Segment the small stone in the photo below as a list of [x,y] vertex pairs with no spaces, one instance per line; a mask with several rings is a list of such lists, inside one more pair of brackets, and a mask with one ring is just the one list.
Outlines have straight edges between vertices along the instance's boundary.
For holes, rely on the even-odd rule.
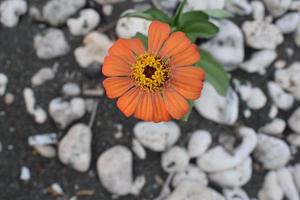
[[173,122],[163,122],[159,123],[145,122],[140,122],[135,125],[134,130],[134,134],[139,141],[140,141],[142,145],[153,151],[160,152],[164,151],[174,145],[178,139],[180,135],[180,130],[178,125]]
[[1,73],[0,74],[0,96],[3,96],[5,94],[7,86],[8,80],[7,76],[5,74]]
[[4,101],[6,105],[10,105],[14,102],[15,98],[15,96],[11,93],[6,93],[4,97]]
[[88,170],[90,166],[91,160],[91,149],[92,133],[91,129],[87,126],[83,124],[77,124],[73,126],[72,126],[67,133],[62,139],[59,144],[58,148],[58,152],[59,158],[61,162],[67,165],[69,165],[74,169],[81,172],[84,172]]
[[296,186],[299,192],[300,188],[300,164],[296,164],[291,170],[292,175]]
[[51,191],[54,195],[59,196],[64,194],[64,192],[61,186],[57,183],[53,183],[50,188],[51,188]]
[[263,0],[268,10],[274,17],[278,17],[282,15],[287,12],[289,8],[292,1],[293,0]]
[[45,145],[56,144],[57,142],[57,134],[55,133],[47,133],[45,134],[40,134],[28,137],[28,144],[31,146],[36,146]]
[[280,30],[283,34],[287,34],[295,32],[298,26],[299,26],[300,18],[300,14],[297,12],[292,12],[294,13],[289,13],[280,18],[276,21],[276,25]]
[[294,131],[299,134],[300,134],[300,108],[296,109],[290,117],[289,116],[288,123],[289,127]]
[[293,134],[288,135],[287,140],[291,145],[298,147],[300,147],[300,134],[296,133],[291,133]]
[[229,200],[250,200],[250,199],[247,193],[241,188],[234,188],[232,189],[223,189],[223,193],[226,199]]
[[94,31],[90,33],[84,38],[83,44],[84,42],[84,46],[76,48],[74,52],[75,58],[78,63],[82,68],[86,68],[90,65],[95,62],[98,62],[103,63],[104,59],[107,54],[108,50],[112,45],[112,41],[104,34]]
[[279,60],[274,63],[274,67],[277,69],[281,69],[285,68],[286,64],[287,64],[285,60]]
[[138,196],[140,193],[142,189],[146,183],[146,179],[145,176],[138,176],[133,183],[130,190],[130,194],[132,194],[136,196]]
[[242,33],[239,27],[233,22],[229,20],[223,20],[219,21],[219,30],[220,30],[216,36],[211,40],[203,44],[201,44],[201,48],[203,48],[210,52],[218,61],[224,65],[225,69],[229,71],[235,69],[244,59],[244,38]]
[[[267,99],[265,95],[261,89],[257,87],[252,87],[248,85],[245,85],[240,87],[240,92],[242,100],[246,102],[248,107],[254,110],[258,110],[262,108],[266,105],[267,101]],[[253,98],[254,97],[256,98]]]
[[56,155],[56,150],[53,146],[49,145],[37,145],[33,146],[34,148],[38,153],[39,154],[42,156],[46,158],[54,158]]
[[246,109],[245,109],[243,113],[244,117],[246,118],[250,118],[252,114],[251,111],[252,110]]
[[61,98],[56,98],[51,101],[49,105],[49,113],[52,118],[58,127],[62,129],[66,128],[69,124],[78,119],[79,119],[84,116],[86,112],[85,103],[83,99],[78,97],[75,97],[69,101],[65,101]]
[[214,173],[210,173],[209,176],[209,180],[210,180],[218,185],[223,188],[227,187],[231,188],[240,187],[246,184],[250,179],[252,175],[252,161],[250,157],[249,157],[245,160],[239,165],[231,169]]
[[290,94],[285,92],[280,86],[280,85],[275,82],[269,81],[267,87],[268,85],[268,90],[271,97],[273,101],[277,107],[283,110],[288,110],[293,106],[294,102],[294,97]]
[[163,0],[165,1],[157,0],[152,0],[152,2],[155,6],[156,7],[161,10],[162,10],[167,13],[171,15],[172,14],[173,14],[176,7],[179,1],[180,0]]
[[278,45],[282,43],[284,39],[282,34],[278,28],[276,26],[263,21],[245,21],[242,26],[242,30],[244,31],[246,39],[247,44],[251,47],[257,49],[275,49]]
[[34,47],[36,51],[38,58],[43,59],[50,59],[62,56],[68,53],[70,49],[69,45],[63,33],[60,29],[52,28],[48,28],[34,37]]
[[165,171],[169,173],[174,172],[179,172],[185,170],[189,163],[189,156],[186,150],[185,149],[178,146],[174,146],[169,150],[163,153],[162,155],[161,164],[162,162],[162,167],[164,170]]
[[275,171],[269,171],[266,175],[264,179],[263,185],[261,189],[259,191],[258,196],[260,200],[282,200],[284,196],[283,191],[280,185],[279,186],[279,181],[277,175]]
[[252,11],[252,7],[248,1],[249,0],[228,0],[226,3],[226,9],[231,12],[240,15],[249,15]]
[[219,9],[223,9],[225,6],[226,0],[213,0],[215,1],[207,0],[196,1],[192,0],[187,0],[187,2],[185,6],[185,11],[200,10],[208,10]]
[[192,164],[191,164],[183,171],[177,172],[174,176],[172,182],[172,186],[175,187],[176,187],[181,183],[185,181],[193,181],[203,185],[206,186],[208,185],[208,180],[206,174],[203,172],[196,166]]
[[132,142],[132,149],[133,151],[138,157],[139,158],[142,160],[144,160],[146,157],[146,151],[142,145],[137,139],[133,139]]
[[81,89],[78,84],[74,83],[68,83],[64,84],[62,88],[62,92],[64,95],[65,96],[70,97],[79,96],[81,92]]
[[119,3],[124,1],[126,0],[93,0],[102,5],[110,4],[114,4]]
[[265,14],[265,10],[264,5],[261,1],[255,0],[253,1],[251,1],[251,5],[253,10],[253,17],[255,21],[263,21]]
[[[121,38],[131,38],[133,37],[139,32],[145,35],[148,35],[148,29],[150,25],[151,21],[145,20],[145,19],[130,17],[123,17],[118,20],[116,27],[116,34]],[[123,13],[121,14],[123,15],[127,13],[135,12],[137,10],[130,9],[132,10],[127,10]]]
[[283,133],[286,127],[286,123],[283,119],[277,118],[274,119],[269,123],[260,128],[259,131],[263,133],[272,135],[277,136],[281,136]]
[[281,168],[287,164],[291,157],[291,153],[288,146],[283,140],[273,137],[262,134],[258,134],[258,143],[253,154],[255,159],[261,163],[265,169],[269,169],[269,170]]
[[108,4],[107,5],[103,5],[102,8],[103,13],[107,16],[111,16],[113,12],[113,6]]
[[233,125],[236,121],[238,117],[239,105],[239,100],[237,95],[230,87],[225,98],[223,95],[218,94],[214,87],[209,83],[208,82],[204,82],[202,94],[200,98],[194,102],[195,107],[198,112],[205,118],[221,124]]
[[272,64],[275,59],[276,59],[277,55],[276,51],[272,50],[262,50],[252,54],[250,59],[245,62],[241,64],[240,63],[240,68],[250,73],[255,73],[264,74],[266,73],[266,69]]
[[56,26],[64,24],[69,17],[73,15],[80,9],[85,6],[86,2],[86,0],[71,0],[73,1],[67,0],[49,0],[43,8],[43,18],[49,23],[53,26]]
[[45,110],[40,107],[37,107],[34,112],[33,117],[34,115],[34,119],[36,123],[41,124],[45,123],[47,119],[47,114]]
[[198,157],[200,156],[207,151],[212,142],[212,138],[209,132],[208,132],[204,130],[198,130],[193,133],[189,141],[188,146],[188,153],[191,159],[192,158]]
[[31,79],[31,83],[33,87],[39,86],[50,80],[54,79],[55,77],[55,71],[51,68],[43,67],[45,68],[42,68],[36,73],[34,75]]
[[273,106],[272,104],[269,112],[269,116],[268,114],[269,118],[274,119],[278,114],[278,110],[277,105],[276,107],[273,103]]
[[28,182],[30,180],[31,176],[31,174],[29,168],[25,166],[22,166],[21,168],[20,179],[23,181]]
[[300,100],[300,62],[296,62],[292,64],[287,68],[285,69],[276,70],[275,73],[275,79],[277,83],[281,85],[281,87],[292,93],[297,100]]
[[97,162],[97,169],[100,180],[103,186],[110,192],[117,195],[126,195],[130,193],[133,180],[132,175],[132,163],[133,161],[132,154],[128,148],[123,146],[114,146],[101,154]]
[[292,200],[299,200],[299,195],[294,181],[291,173],[288,168],[285,167],[278,170],[277,171],[277,176],[279,184],[281,187],[284,193],[287,198],[287,199]]
[[71,18],[67,20],[67,25],[72,35],[78,36],[83,35],[85,35],[90,32],[94,29],[96,28],[100,21],[100,15],[93,9],[87,8],[89,9],[84,9],[80,11],[79,16],[78,18]]
[[0,4],[0,21],[3,26],[8,27],[14,27],[18,24],[19,20],[19,17],[27,12],[27,4],[25,0],[5,0],[7,1],[2,1]]

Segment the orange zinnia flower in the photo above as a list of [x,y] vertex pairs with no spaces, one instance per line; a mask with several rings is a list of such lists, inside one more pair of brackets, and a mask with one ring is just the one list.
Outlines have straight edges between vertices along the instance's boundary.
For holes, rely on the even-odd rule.
[[158,122],[165,121],[169,121],[172,117],[176,119],[180,119],[187,114],[189,107],[187,99],[194,100],[200,97],[202,87],[202,83],[204,79],[204,71],[193,66],[200,58],[196,45],[191,43],[187,36],[182,32],[177,32],[171,33],[170,25],[157,21],[153,21],[150,26],[148,32],[148,49],[147,51],[140,39],[119,39],[109,50],[109,55],[105,58],[102,70],[103,74],[108,77],[103,82],[106,93],[109,98],[118,98],[117,105],[120,110],[128,117],[134,114],[135,117],[141,120]]

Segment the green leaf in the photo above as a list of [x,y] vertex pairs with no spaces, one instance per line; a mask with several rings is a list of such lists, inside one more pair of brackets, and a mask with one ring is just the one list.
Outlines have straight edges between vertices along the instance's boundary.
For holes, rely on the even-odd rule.
[[187,34],[197,35],[198,37],[207,38],[207,39],[210,38],[214,37],[218,32],[219,31],[218,27],[213,24],[214,23],[203,21],[197,21],[199,22],[195,22],[184,24],[181,30]]
[[155,20],[156,20],[170,24],[171,24],[172,20],[170,17],[160,10],[153,8],[147,10],[139,12],[127,13],[120,17],[132,17],[141,18],[152,21]]
[[182,14],[179,20],[179,26],[182,26],[188,23],[202,21],[208,21],[209,19],[208,15],[205,13],[201,11],[192,11],[188,12],[187,12],[183,14]]
[[211,83],[214,86],[218,93],[224,96],[226,95],[229,85],[229,76],[228,74],[223,68],[213,57],[210,53],[204,50],[200,49],[199,50],[201,58],[196,65],[198,67],[202,68],[205,72],[205,76],[207,81]]
[[179,22],[180,17],[182,14],[183,9],[186,3],[186,0],[181,0],[181,1],[176,11],[174,18],[173,24],[176,26],[178,25],[178,20]]
[[135,38],[137,38],[140,39],[143,43],[146,50],[148,47],[148,40],[147,36],[146,36],[143,34],[139,32],[137,32],[135,36],[133,37]]
[[181,120],[187,122],[192,111],[193,105],[193,101],[192,100],[188,100],[189,107],[189,111],[188,112]]
[[204,12],[208,15],[213,18],[229,18],[233,17],[233,14],[225,10],[217,9],[214,9],[210,10],[205,10]]

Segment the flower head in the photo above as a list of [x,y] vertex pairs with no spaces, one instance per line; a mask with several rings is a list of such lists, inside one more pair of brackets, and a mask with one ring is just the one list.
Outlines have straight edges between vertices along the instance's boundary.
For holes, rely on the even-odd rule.
[[171,33],[170,25],[157,21],[153,21],[150,26],[148,32],[148,47],[147,51],[140,39],[120,39],[109,49],[109,55],[105,58],[102,70],[103,74],[108,77],[103,82],[106,93],[109,98],[118,98],[117,103],[118,108],[128,117],[134,114],[135,117],[141,120],[158,122],[163,121],[169,121],[171,118],[180,119],[187,114],[189,107],[187,100],[194,100],[200,97],[202,87],[202,83],[204,79],[204,71],[193,66],[200,58],[196,45],[192,44],[183,32],[177,32]]

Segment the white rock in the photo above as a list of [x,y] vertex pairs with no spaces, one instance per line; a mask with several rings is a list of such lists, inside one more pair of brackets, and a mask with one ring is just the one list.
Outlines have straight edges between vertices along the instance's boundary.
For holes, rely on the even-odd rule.
[[299,195],[294,181],[291,172],[285,167],[278,170],[277,171],[277,175],[279,184],[281,187],[284,193],[288,200],[299,200]]
[[253,17],[255,21],[263,21],[263,19],[265,15],[265,10],[264,5],[261,1],[255,0],[256,1],[251,1],[251,5],[253,10]]
[[80,11],[79,16],[78,18],[71,18],[67,20],[67,25],[72,35],[78,36],[83,35],[85,35],[90,32],[94,29],[96,28],[100,21],[100,15],[93,9],[87,8],[89,9],[84,9]]
[[223,189],[223,193],[226,199],[229,200],[250,200],[250,199],[247,193],[241,188],[234,188],[232,189]]
[[243,62],[244,58],[244,38],[242,33],[239,27],[233,22],[229,20],[223,20],[219,21],[219,30],[220,30],[216,36],[211,40],[201,45],[201,48],[203,48],[210,52],[219,62],[223,64],[226,70],[231,70],[235,69],[238,65],[239,63]]
[[56,155],[56,150],[53,146],[49,145],[37,145],[33,146],[34,148],[38,153],[39,154],[42,156],[46,158],[54,158]]
[[192,158],[198,157],[200,156],[207,151],[212,142],[212,137],[210,133],[208,131],[204,130],[198,130],[193,133],[189,141],[188,146],[188,153],[191,159]]
[[257,137],[255,132],[252,128],[242,127],[238,129],[240,137],[242,138],[242,140],[241,144],[234,149],[232,154],[228,152],[225,148],[221,146],[217,146],[211,149],[203,155],[198,158],[197,163],[198,165],[203,171],[208,172],[217,172],[226,170],[231,169],[241,164],[251,153],[254,149],[257,143]]
[[57,195],[63,195],[64,193],[64,192],[61,186],[57,183],[53,183],[51,186],[51,190]]
[[283,34],[287,34],[295,32],[299,24],[300,20],[300,14],[296,12],[292,12],[294,13],[289,13],[280,18],[276,21],[276,26],[280,29]]
[[30,136],[28,138],[28,144],[31,146],[48,145],[52,144],[56,144],[58,140],[57,139],[57,134],[55,133],[47,133],[45,134],[41,134]]
[[261,89],[257,87],[252,87],[249,85],[242,85],[239,90],[241,95],[242,100],[246,102],[247,106],[252,109],[257,110],[262,108],[266,105],[267,101],[267,99],[265,95]]
[[103,5],[102,8],[102,12],[107,16],[111,16],[113,12],[113,6],[108,4],[107,5]]
[[280,86],[280,85],[275,82],[271,81],[269,81],[267,85],[268,86],[268,90],[269,94],[271,97],[273,101],[277,107],[283,110],[288,110],[293,106],[294,102],[294,97],[290,94],[285,92]]
[[88,170],[90,166],[91,158],[91,149],[92,133],[91,129],[87,126],[83,124],[77,124],[73,126],[72,126],[67,133],[62,139],[59,144],[58,148],[58,152],[59,158],[61,162],[67,165],[69,165],[74,169],[81,172],[84,172]]
[[198,112],[204,117],[208,119],[218,123],[223,124],[233,125],[236,121],[238,117],[238,111],[239,101],[237,95],[231,88],[229,89],[226,97],[219,95],[215,89],[210,83],[206,82],[205,81],[203,88],[202,94],[200,98],[194,102],[195,107]]
[[279,185],[278,178],[276,172],[272,171],[269,171],[266,175],[264,179],[263,185],[258,194],[260,200],[282,200],[284,195],[281,186]]
[[126,195],[130,193],[131,187],[133,181],[132,172],[132,163],[133,161],[132,154],[129,149],[123,146],[114,146],[101,154],[97,162],[97,169],[100,180],[103,186],[110,192],[117,195]]
[[299,11],[300,13],[300,2],[298,1],[292,1],[289,8],[291,10]]
[[300,191],[300,164],[296,164],[296,166],[295,164],[291,171],[293,178],[294,181],[298,191]]
[[174,176],[172,181],[172,185],[173,187],[177,187],[178,185],[184,181],[194,181],[203,185],[206,186],[208,185],[208,180],[206,174],[203,172],[196,166],[192,164],[191,164],[183,171],[177,172]]
[[21,180],[26,182],[30,180],[31,176],[31,174],[29,168],[25,166],[22,166],[21,169],[20,178]]
[[3,26],[8,27],[13,27],[17,25],[19,21],[19,17],[27,12],[27,4],[25,0],[5,0],[7,1],[2,1],[2,3],[0,3],[0,21]]
[[69,45],[63,33],[60,29],[50,28],[48,28],[35,36],[34,39],[34,47],[36,51],[38,58],[43,59],[50,59],[62,56],[66,54],[67,54],[70,49]]
[[79,96],[81,92],[81,89],[78,84],[69,82],[69,83],[64,84],[62,88],[62,93],[66,96],[70,97],[75,96]]
[[278,17],[284,14],[288,10],[290,5],[292,1],[293,0],[263,0],[264,4],[265,3],[268,10],[274,17]]
[[[131,38],[136,35],[137,32],[139,32],[145,35],[148,35],[148,29],[150,25],[151,21],[145,20],[145,19],[129,17],[123,17],[118,20],[116,27],[116,34],[121,38]],[[137,11],[135,10],[128,10],[121,14],[129,13]]]
[[207,0],[196,1],[194,0],[187,0],[187,2],[184,10],[188,11],[197,10],[204,10],[219,9],[223,9],[225,6],[226,0],[213,0],[215,1]]
[[300,100],[300,62],[296,62],[292,64],[287,68],[285,69],[276,70],[275,73],[275,78],[276,82],[280,84],[282,88],[286,89],[287,90],[292,93],[297,100]]
[[142,145],[137,139],[133,139],[132,142],[132,150],[138,157],[139,158],[143,160],[146,158],[146,151]]
[[263,134],[259,134],[258,137],[258,142],[254,152],[254,158],[262,164],[265,169],[277,169],[286,165],[290,159],[291,158],[291,154],[288,146],[283,140],[270,136],[265,135]]
[[259,129],[259,131],[263,133],[277,136],[281,136],[283,133],[286,127],[286,123],[283,119],[277,118],[274,119],[270,122]]
[[33,87],[39,86],[50,80],[54,79],[55,77],[55,71],[51,68],[45,67],[43,68],[42,68],[36,73],[34,75],[31,79],[31,83]]
[[199,183],[191,181],[184,181],[178,185],[170,196],[165,199],[168,200],[215,200],[213,194],[212,190],[209,189],[205,186]]
[[284,60],[278,60],[274,63],[274,67],[277,69],[282,69],[286,67],[287,62]]
[[240,68],[250,73],[254,73],[265,74],[266,72],[266,70],[271,64],[276,59],[277,55],[276,51],[272,50],[262,50],[252,54],[250,59],[241,64],[240,63]]
[[293,134],[288,135],[287,140],[291,145],[298,147],[300,147],[300,134],[296,133],[291,133]]
[[209,174],[208,176],[210,181],[211,181],[223,188],[229,187],[230,188],[239,187],[245,185],[250,179],[252,175],[252,161],[250,157],[247,157],[242,163],[235,167],[234,168]]
[[97,62],[103,63],[104,59],[108,52],[108,50],[112,45],[112,41],[104,34],[94,31],[90,33],[84,38],[83,44],[84,42],[84,46],[76,48],[74,52],[74,53],[76,60],[81,67],[85,68],[92,64],[92,63]]
[[298,25],[298,29],[297,27],[294,37],[295,42],[298,47],[300,46],[300,25]]
[[251,110],[247,109],[246,108],[243,112],[244,117],[246,118],[250,118],[252,114]]
[[49,105],[49,113],[59,128],[63,129],[67,127],[68,125],[74,121],[83,117],[86,112],[84,99],[76,97],[69,101],[65,101],[61,98],[56,98],[52,100],[51,101]]
[[171,15],[171,13],[172,15],[175,9],[177,4],[178,4],[179,0],[163,0],[165,1],[157,0],[152,0],[152,2],[155,6],[156,7],[161,10],[162,10]]
[[184,148],[177,146],[175,146],[170,149],[162,154],[161,162],[163,170],[169,173],[174,172],[178,172],[182,171],[186,169],[189,163],[189,156],[187,152]]
[[138,140],[142,143],[142,145],[153,151],[161,152],[164,151],[174,145],[178,139],[180,135],[180,129],[178,125],[173,122],[151,123],[153,122],[140,122],[135,125],[134,130],[134,134]]
[[67,0],[52,0],[47,2],[47,3],[43,8],[43,16],[46,21],[51,24],[51,25],[56,26],[64,24],[69,17],[73,15],[80,9],[85,6],[86,2],[86,0],[71,0],[73,1]]
[[300,134],[300,108],[296,109],[290,117],[289,116],[288,123],[289,127],[294,131],[299,134]]
[[244,31],[246,39],[247,44],[251,47],[257,49],[274,49],[280,44],[283,42],[283,36],[279,29],[276,26],[263,21],[245,21],[242,26],[242,30]]
[[112,4],[119,3],[124,1],[126,0],[93,0],[102,5],[108,4]]
[[248,1],[249,0],[227,0],[226,5],[226,9],[233,13],[240,15],[247,15],[251,14],[252,10],[252,7]]
[[37,107],[34,112],[33,114],[35,122],[39,124],[42,124],[46,122],[47,118],[47,114],[45,110],[40,107]]
[[0,96],[3,96],[5,94],[7,86],[8,80],[7,76],[5,74],[1,73],[0,74]]
[[278,114],[278,110],[277,106],[276,106],[273,104],[272,103],[269,113],[268,117],[269,115],[269,118],[274,119]]
[[15,100],[15,95],[11,93],[6,93],[4,97],[4,101],[6,105],[11,105]]
[[146,183],[146,179],[145,176],[138,176],[133,183],[130,190],[130,194],[132,194],[136,196],[138,196],[140,193],[142,189]]

